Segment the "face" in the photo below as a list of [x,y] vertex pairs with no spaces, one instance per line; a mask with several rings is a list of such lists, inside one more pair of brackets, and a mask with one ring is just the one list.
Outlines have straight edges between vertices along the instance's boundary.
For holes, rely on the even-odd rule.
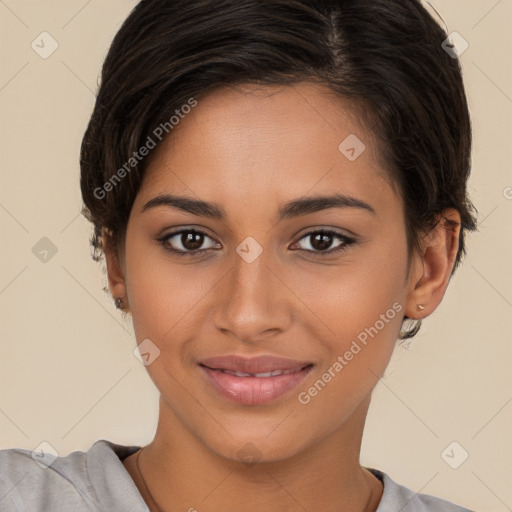
[[[347,103],[314,84],[302,84],[290,87],[222,89],[201,99],[153,154],[128,222],[122,267],[137,343],[150,339],[148,372],[161,394],[161,415],[172,430],[188,433],[213,452],[234,460],[245,450],[255,450],[261,459],[275,460],[293,456],[328,437],[354,430],[354,414],[368,406],[370,393],[387,365],[399,333],[410,282],[406,275],[407,249],[403,207],[379,162],[378,147]],[[338,201],[310,199],[337,196]],[[170,195],[191,201],[173,202]]]

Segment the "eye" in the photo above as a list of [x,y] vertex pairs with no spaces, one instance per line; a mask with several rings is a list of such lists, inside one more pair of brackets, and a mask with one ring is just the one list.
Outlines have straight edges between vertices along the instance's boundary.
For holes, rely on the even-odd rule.
[[207,234],[202,231],[194,229],[181,229],[183,230],[173,232],[156,240],[163,245],[165,249],[175,254],[182,256],[193,256],[213,248],[212,246],[200,249],[206,238],[212,240]]
[[[205,232],[195,229],[181,229],[157,239],[160,244],[164,246],[165,250],[180,256],[197,256],[199,253],[208,251],[215,248],[215,243],[206,248],[202,247],[206,238],[213,240]],[[301,240],[307,240],[310,242],[305,245],[310,247],[303,248],[299,248],[299,250],[321,256],[331,254],[343,250],[356,243],[356,240],[331,230],[322,229],[306,233],[295,245],[299,244]],[[327,250],[336,238],[342,242],[333,249]],[[217,248],[221,245],[217,243]]]
[[[318,255],[330,254],[347,249],[350,246],[356,243],[356,240],[331,230],[320,229],[322,230],[311,231],[305,234],[296,245],[302,240],[306,240],[309,242],[305,245],[310,247],[298,249],[308,252],[316,253],[315,256]],[[334,239],[341,240],[342,243],[330,250],[326,250],[332,245]]]

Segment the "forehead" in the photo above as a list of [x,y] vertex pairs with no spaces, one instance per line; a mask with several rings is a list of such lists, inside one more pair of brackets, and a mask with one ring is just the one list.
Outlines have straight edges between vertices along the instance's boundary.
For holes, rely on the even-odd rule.
[[169,192],[186,194],[217,202],[238,204],[242,201],[248,204],[260,203],[263,196],[268,200],[309,195],[340,192],[374,201],[384,200],[383,187],[389,187],[389,175],[379,164],[380,153],[374,136],[363,123],[356,107],[318,84],[301,83],[291,87],[247,85],[219,89],[199,99],[196,107],[183,117],[168,137],[163,140],[151,156],[140,193],[139,202],[155,194]]

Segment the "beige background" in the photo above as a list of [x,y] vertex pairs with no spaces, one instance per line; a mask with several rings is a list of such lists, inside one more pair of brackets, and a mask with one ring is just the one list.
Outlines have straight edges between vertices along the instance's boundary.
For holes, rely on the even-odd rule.
[[[80,215],[78,150],[93,104],[101,64],[113,36],[136,2],[131,0],[0,1],[0,149],[0,230],[2,247],[0,265],[0,448],[18,447],[33,449],[46,440],[62,455],[87,448],[100,437],[122,444],[145,444],[152,439],[157,417],[157,393],[143,366],[134,356],[135,341],[129,320],[124,321],[102,289],[106,282],[100,268],[89,257],[90,226]],[[512,344],[509,325],[512,314],[512,235],[512,154],[512,75],[510,71],[512,6],[511,0],[432,0],[451,32],[458,31],[470,45],[461,57],[474,127],[475,142],[470,193],[479,213],[480,230],[468,240],[468,256],[451,283],[442,305],[425,323],[409,350],[398,347],[385,375],[375,390],[363,442],[361,463],[387,471],[395,480],[419,492],[437,495],[479,511],[503,512],[512,509],[512,435]],[[43,30],[49,32],[60,46],[48,59],[42,59],[30,46]],[[452,469],[440,454],[454,440],[470,455],[458,469]],[[43,264],[31,250],[45,236],[56,246],[57,253]]]

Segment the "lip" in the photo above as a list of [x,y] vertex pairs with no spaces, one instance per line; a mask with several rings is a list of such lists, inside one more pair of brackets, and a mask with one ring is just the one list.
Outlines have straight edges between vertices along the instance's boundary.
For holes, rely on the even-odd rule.
[[309,373],[313,366],[311,362],[294,360],[271,356],[263,356],[248,358],[240,356],[221,356],[200,361],[198,365],[210,385],[225,398],[237,403],[247,405],[259,405],[271,402],[297,386]]

